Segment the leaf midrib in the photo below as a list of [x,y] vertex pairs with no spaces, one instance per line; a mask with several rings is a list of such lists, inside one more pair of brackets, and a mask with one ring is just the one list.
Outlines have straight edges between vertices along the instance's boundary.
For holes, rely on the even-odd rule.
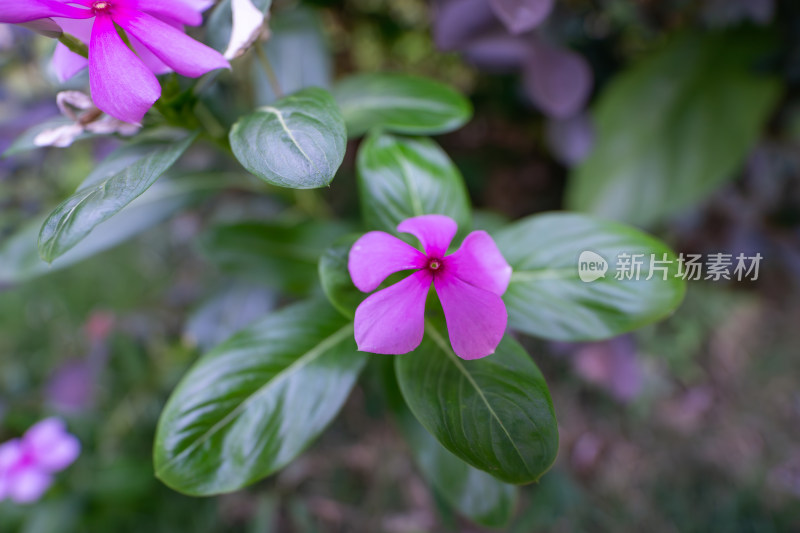
[[523,464],[528,471],[532,471],[524,457],[502,421],[492,407],[481,389],[448,344],[443,338],[436,328],[426,321],[426,329],[428,333],[433,339],[436,344],[446,353],[456,367],[465,377],[478,394],[492,417],[495,419],[510,443],[520,458]]
[[292,143],[302,155],[318,173],[320,170],[312,159],[305,151],[296,138],[286,122],[282,112],[280,109],[270,106],[266,106],[260,109],[266,112],[273,114],[277,119],[281,127],[286,133]]
[[178,461],[201,446],[242,413],[249,404],[272,389],[277,384],[282,382],[302,368],[306,366],[326,353],[329,349],[343,341],[352,332],[353,324],[349,323],[321,341],[268,381],[247,397],[234,409],[226,415],[186,448],[156,471],[160,474],[168,470]]

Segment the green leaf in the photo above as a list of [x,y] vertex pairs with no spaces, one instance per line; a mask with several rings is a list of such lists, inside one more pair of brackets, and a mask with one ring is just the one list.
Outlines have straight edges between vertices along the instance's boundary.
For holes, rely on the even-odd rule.
[[761,35],[748,32],[732,32],[723,34],[687,34],[675,39],[661,51],[618,76],[603,92],[594,110],[597,144],[589,157],[578,167],[569,180],[567,203],[570,208],[639,225],[649,225],[697,204],[725,181],[732,178],[759,135],[782,90],[778,80],[754,74],[750,69],[763,50]]
[[167,404],[158,425],[154,455],[156,475],[172,488],[191,495],[209,495],[235,491],[275,472],[289,463],[308,447],[340,411],[365,363],[366,355],[357,351],[353,335],[353,325],[324,303],[306,302],[289,307],[266,318],[234,336],[198,361],[180,383]]
[[231,147],[237,159],[247,170],[262,179],[277,186],[301,189],[317,188],[327,186],[332,180],[343,160],[346,146],[346,133],[343,118],[336,103],[328,92],[319,88],[307,88],[280,100],[272,106],[265,106],[239,120],[230,131]]
[[349,252],[353,245],[361,236],[360,234],[344,236],[325,252],[320,259],[318,271],[321,284],[324,292],[333,306],[347,317],[354,318],[356,309],[367,295],[358,290],[353,283],[348,268],[348,260]]
[[469,465],[448,451],[423,427],[417,422],[409,411],[404,408],[395,414],[402,432],[408,442],[420,472],[427,482],[435,488],[451,506],[464,516],[477,523],[489,527],[501,527],[508,523],[513,513],[518,492],[514,486],[502,482],[488,474]]
[[[585,215],[566,213],[552,213],[532,216],[517,222],[494,234],[495,241],[513,270],[510,286],[503,297],[508,310],[510,327],[543,338],[566,341],[594,340],[612,337],[662,319],[678,307],[685,293],[685,281],[675,277],[678,265],[675,255],[665,244],[646,234],[622,224],[600,220]],[[589,282],[581,281],[578,268],[580,254],[585,250],[598,254],[610,265],[605,277]],[[615,273],[621,270],[617,256],[622,253],[643,255],[640,279],[615,279]],[[661,271],[653,271],[652,279],[646,280],[651,271],[651,253],[660,261],[666,256],[669,262],[666,282]]]
[[395,357],[397,377],[403,396],[412,412],[427,430],[448,450],[471,465],[509,483],[522,484],[536,481],[554,462],[558,447],[558,429],[550,395],[543,377],[531,358],[517,342],[507,335],[492,356],[472,361],[460,360],[452,350],[442,326],[427,323],[424,341],[416,351]]
[[350,229],[345,225],[328,221],[306,221],[298,223],[280,222],[258,222],[254,221],[215,226],[206,231],[201,240],[204,255],[225,272],[261,282],[283,291],[298,294],[305,294],[317,285],[318,264],[322,253]]
[[357,160],[358,181],[363,215],[367,227],[393,232],[398,224],[408,218],[425,214],[442,214],[455,219],[462,231],[467,231],[471,225],[469,198],[461,175],[446,153],[432,140],[425,138],[409,138],[374,132],[362,143]]
[[60,204],[48,217],[42,226],[39,238],[39,252],[43,260],[51,262],[75,246],[99,224],[110,218],[143,193],[165,172],[169,169],[194,141],[196,134],[160,149],[162,145],[125,147],[111,157],[112,162],[101,166],[92,173],[72,196]]
[[65,268],[112,247],[165,220],[184,207],[203,197],[206,187],[198,188],[193,180],[184,178],[180,180],[162,180],[156,184],[113,217],[100,225],[89,235],[74,247],[50,264],[41,260],[37,246],[37,239],[44,217],[40,217],[27,224],[18,232],[0,244],[0,284],[17,284]]
[[403,74],[373,73],[348,77],[335,86],[334,95],[342,110],[350,137],[357,137],[374,128],[379,128],[396,133],[422,135],[430,135],[444,133],[458,129],[471,119],[472,113],[471,102],[454,89],[431,79]]

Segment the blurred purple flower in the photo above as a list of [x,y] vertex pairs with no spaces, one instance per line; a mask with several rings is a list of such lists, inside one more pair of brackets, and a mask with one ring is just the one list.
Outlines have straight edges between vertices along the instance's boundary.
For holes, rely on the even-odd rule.
[[591,92],[593,81],[593,76],[589,65],[581,55],[566,49],[557,48],[537,40],[524,69],[524,82],[527,93],[533,102],[549,117],[564,119],[575,115],[583,109]]
[[524,33],[533,29],[543,22],[549,15],[553,8],[554,0],[489,0],[490,5],[497,16],[505,25],[511,33],[516,34]]
[[566,119],[552,119],[547,122],[547,141],[550,148],[556,158],[569,167],[575,166],[584,160],[589,154],[594,144],[595,133],[590,118],[585,114],[579,114]]
[[95,373],[90,362],[76,360],[66,362],[55,371],[46,388],[47,403],[58,412],[68,414],[76,414],[90,409],[94,403],[95,389]]
[[433,284],[441,302],[453,350],[462,359],[476,359],[492,354],[504,335],[507,323],[507,311],[501,297],[510,282],[511,270],[491,237],[485,231],[474,231],[467,236],[458,251],[450,255],[446,253],[457,231],[456,221],[442,215],[424,215],[404,220],[396,231],[415,235],[422,245],[424,253],[393,236],[379,231],[369,232],[356,241],[349,254],[348,269],[355,286],[364,293],[374,291],[389,275],[406,270],[416,270],[409,277],[369,296],[357,308],[355,318],[355,337],[360,351],[384,354],[402,354],[412,351],[421,343],[424,333],[424,315],[427,296]]
[[53,474],[63,470],[73,463],[80,453],[80,443],[75,437],[67,432],[63,421],[56,418],[49,418],[39,422],[33,426],[19,439],[14,439],[0,445],[0,501],[8,498],[18,504],[31,503],[40,499],[53,482]]
[[643,382],[643,372],[637,356],[633,339],[629,336],[622,336],[609,340],[579,345],[573,356],[573,365],[578,375],[587,381],[603,388],[620,401],[629,401],[637,397],[641,393]]

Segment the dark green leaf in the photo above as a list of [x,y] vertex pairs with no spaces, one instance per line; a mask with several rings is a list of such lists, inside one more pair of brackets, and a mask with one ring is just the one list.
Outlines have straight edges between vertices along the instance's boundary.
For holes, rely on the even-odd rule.
[[469,199],[460,173],[444,151],[432,140],[425,138],[409,138],[375,132],[366,139],[360,148],[357,161],[358,180],[363,216],[368,227],[393,232],[398,224],[408,218],[425,214],[442,214],[455,219],[462,231],[467,231],[471,225]]
[[322,256],[319,262],[319,277],[323,290],[331,303],[346,316],[352,319],[355,315],[355,310],[367,295],[358,290],[353,283],[348,268],[348,260],[349,252],[355,242],[361,235],[348,235],[339,240],[335,245],[327,250]]
[[204,254],[225,272],[245,277],[288,292],[304,294],[317,285],[318,265],[321,254],[349,229],[344,224],[327,221],[308,221],[300,223],[268,222],[243,222],[209,228],[201,240]]
[[[684,296],[685,282],[675,276],[678,264],[674,253],[662,242],[630,227],[578,214],[553,213],[532,216],[512,224],[494,235],[497,245],[513,269],[511,284],[503,297],[509,313],[509,326],[527,333],[549,339],[568,341],[592,340],[612,337],[662,319],[677,308]],[[609,267],[606,276],[589,282],[579,279],[579,257],[583,251],[595,252],[608,262]],[[643,254],[640,279],[615,279],[615,273],[621,269],[617,258],[620,253]],[[668,266],[667,281],[660,271],[653,271],[653,277],[649,281],[651,253],[660,262],[667,253]]]
[[395,415],[423,476],[443,497],[446,501],[462,515],[479,524],[490,527],[502,527],[509,521],[513,513],[517,495],[516,487],[499,481],[490,475],[467,464],[444,448],[428,431],[417,422],[409,411],[404,408]]
[[523,484],[535,481],[551,466],[556,457],[558,445],[558,430],[552,403],[544,378],[525,350],[507,334],[493,355],[473,361],[459,359],[452,350],[443,327],[427,323],[423,343],[414,352],[395,357],[397,378],[405,400],[417,419],[448,450],[471,465],[509,483]]
[[453,88],[430,79],[402,74],[372,73],[349,77],[340,82],[334,89],[334,94],[344,114],[349,137],[359,137],[372,128],[379,128],[396,133],[426,135],[444,133],[460,128],[472,117],[472,106],[466,98]]
[[328,92],[319,88],[307,88],[280,100],[272,106],[265,106],[242,118],[232,128],[230,134],[231,147],[238,160],[246,169],[267,182],[284,187],[307,189],[327,186],[332,180],[343,160],[346,146],[346,134],[343,118],[336,103]]
[[198,361],[175,390],[159,420],[154,455],[156,475],[172,488],[191,495],[208,495],[234,491],[274,473],[298,456],[318,436],[337,414],[348,396],[365,362],[366,355],[358,352],[353,337],[353,325],[325,303],[309,302],[294,305],[272,315],[237,334]]
[[603,92],[594,113],[598,141],[592,153],[574,173],[569,182],[568,205],[572,208],[639,225],[651,224],[698,203],[726,180],[732,178],[758,136],[781,92],[779,81],[751,73],[752,62],[763,50],[759,35],[735,32],[726,34],[689,34],[676,39],[660,52],[618,76]]
[[[44,261],[51,262],[73,247],[85,237],[99,224],[110,218],[143,193],[165,172],[169,169],[188,148],[197,136],[192,135],[185,139],[160,148],[156,146],[141,147],[135,146],[112,157],[112,163],[103,165],[89,176],[76,193],[61,204],[51,213],[42,226],[39,236],[39,253]],[[137,155],[129,158],[129,151]]]

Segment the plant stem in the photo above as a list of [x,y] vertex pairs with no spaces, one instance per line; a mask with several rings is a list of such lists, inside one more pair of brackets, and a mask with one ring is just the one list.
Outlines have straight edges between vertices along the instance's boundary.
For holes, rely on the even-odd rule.
[[59,36],[58,40],[67,47],[70,51],[88,59],[88,55],[89,53],[87,45],[72,35],[66,33],[63,33]]
[[273,91],[278,99],[283,98],[284,94],[281,88],[279,81],[273,68],[262,46],[257,42],[254,48],[261,64],[266,74],[271,87]]

